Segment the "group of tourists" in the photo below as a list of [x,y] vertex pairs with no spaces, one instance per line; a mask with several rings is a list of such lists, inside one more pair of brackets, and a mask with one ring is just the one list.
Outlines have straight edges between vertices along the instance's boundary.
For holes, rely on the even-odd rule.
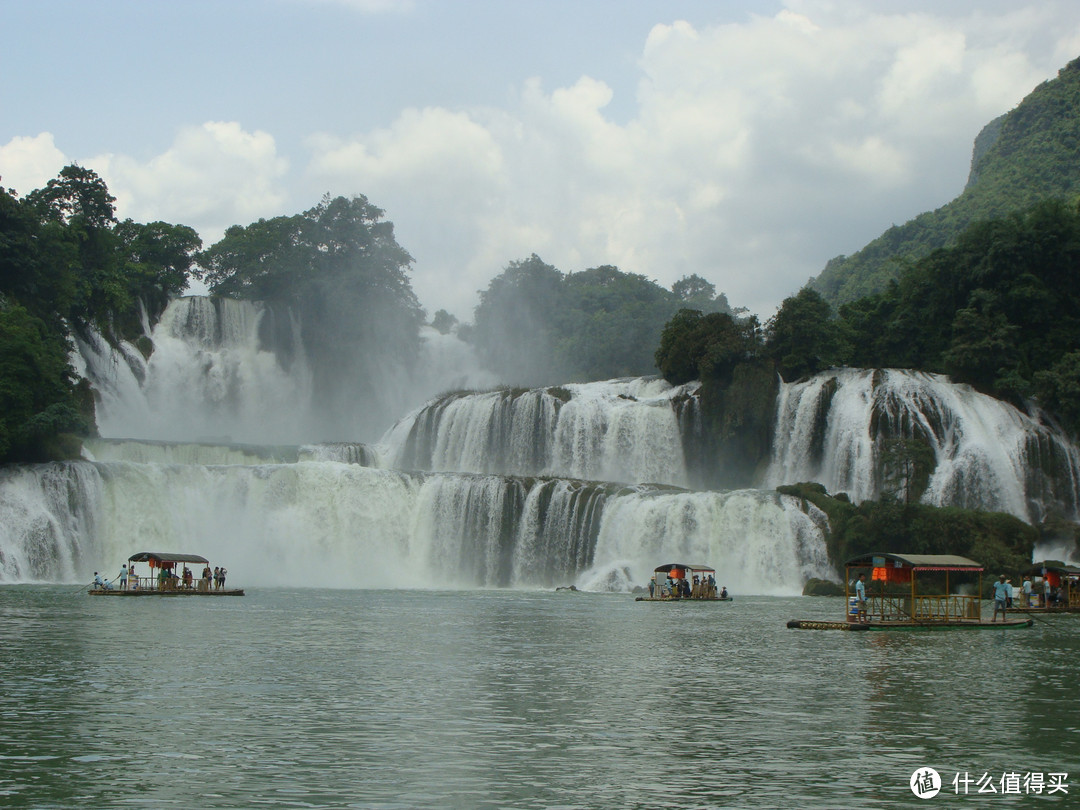
[[668,578],[662,583],[658,585],[654,577],[649,583],[649,593],[651,598],[713,599],[718,598],[727,598],[726,585],[718,596],[715,577],[711,574],[704,576],[694,574],[691,580],[685,577]]
[[[185,565],[181,574],[177,574],[174,567],[162,565],[157,576],[157,589],[162,590],[195,589],[196,585],[192,570]],[[136,574],[134,563],[129,566],[124,564],[115,580],[104,580],[99,572],[94,572],[93,588],[100,590],[111,590],[117,587],[121,590],[137,590],[140,586],[140,577]],[[224,589],[228,569],[223,566],[215,566],[212,570],[208,563],[203,569],[201,578],[197,586],[198,590],[204,591]],[[142,587],[152,587],[152,580]]]
[[[159,588],[165,581],[170,583],[164,585],[163,589],[180,587],[184,589],[191,590],[196,588],[193,572],[185,565],[181,574],[178,578],[173,568],[163,568],[159,574]],[[200,580],[197,585],[197,589],[201,591],[219,590],[224,588],[227,571],[223,566],[211,569],[208,562],[202,571]]]

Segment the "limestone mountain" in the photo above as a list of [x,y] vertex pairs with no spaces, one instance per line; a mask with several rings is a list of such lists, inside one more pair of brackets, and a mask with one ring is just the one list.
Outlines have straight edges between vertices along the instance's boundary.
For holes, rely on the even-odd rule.
[[975,140],[970,175],[962,194],[937,210],[926,212],[900,226],[894,226],[853,255],[833,258],[810,285],[835,306],[881,291],[916,259],[954,243],[958,235],[972,222],[996,218],[1027,209],[1041,200],[1052,198],[1070,198],[1080,193],[1080,59],[1074,60],[1059,71],[1057,78],[1042,83],[1010,112],[988,123]]

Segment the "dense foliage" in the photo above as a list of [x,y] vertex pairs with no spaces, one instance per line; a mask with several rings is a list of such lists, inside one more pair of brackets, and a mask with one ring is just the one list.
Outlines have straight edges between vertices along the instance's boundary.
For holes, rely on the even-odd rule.
[[828,547],[830,559],[842,575],[844,561],[853,557],[876,552],[920,554],[956,554],[980,561],[989,572],[1015,575],[1030,566],[1034,544],[1041,538],[1037,529],[1008,514],[900,502],[889,499],[855,505],[842,497],[830,497],[819,484],[800,484],[778,488],[781,492],[804,498],[824,511],[829,519]]
[[1003,217],[1048,198],[1068,198],[1080,191],[1080,58],[1063,67],[1056,79],[1040,85],[1012,111],[987,125],[975,144],[969,183],[959,197],[935,211],[923,213],[902,226],[894,226],[851,257],[835,257],[812,284],[831,304],[840,305],[883,291],[891,280],[898,279],[908,266],[936,249],[954,244],[963,230],[975,222]]
[[77,445],[62,438],[65,434],[85,434],[94,430],[92,401],[85,386],[80,387],[69,364],[72,332],[92,327],[108,336],[135,338],[140,332],[141,306],[151,318],[159,315],[170,298],[184,289],[192,258],[201,243],[192,228],[157,222],[147,225],[115,219],[112,197],[103,181],[92,171],[72,164],[44,187],[20,197],[12,190],[0,189],[0,460],[40,460],[77,454]]
[[835,325],[837,339],[848,346],[844,360],[849,365],[906,367],[946,373],[989,394],[1016,401],[1035,398],[1074,433],[1080,432],[1080,411],[1075,394],[1080,390],[1080,276],[1080,209],[1074,204],[1048,200],[1021,214],[972,226],[960,236],[957,246],[928,255],[882,294],[842,307]]
[[654,359],[663,377],[674,385],[698,379],[702,384],[700,398],[704,431],[683,448],[692,466],[712,471],[701,483],[710,487],[732,488],[749,486],[756,476],[759,466],[767,461],[772,437],[772,425],[777,387],[777,375],[766,355],[763,334],[756,317],[740,318],[724,312],[705,314],[697,310],[682,309],[665,325]]
[[681,308],[691,306],[709,312],[730,312],[725,295],[716,295],[714,286],[699,276],[683,277],[669,291],[641,275],[623,272],[610,265],[565,274],[533,254],[529,259],[512,262],[481,294],[469,336],[487,365],[507,382],[532,385],[655,374],[654,353],[665,323]]

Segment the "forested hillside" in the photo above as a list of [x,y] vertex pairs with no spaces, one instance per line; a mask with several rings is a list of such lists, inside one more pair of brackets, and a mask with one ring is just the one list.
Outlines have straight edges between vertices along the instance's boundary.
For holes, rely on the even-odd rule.
[[906,268],[935,249],[954,244],[962,231],[972,223],[1000,217],[1028,208],[1040,200],[1070,197],[1080,191],[1080,58],[1060,70],[1057,78],[1040,85],[1012,111],[987,125],[976,140],[968,184],[958,198],[934,211],[924,213],[901,226],[894,226],[853,255],[833,258],[810,286],[835,306],[883,291],[890,281],[898,279]]
[[160,222],[146,224],[116,220],[112,198],[104,182],[92,170],[70,165],[44,187],[19,198],[13,191],[0,189],[0,460],[38,460],[78,455],[78,441],[64,441],[66,435],[85,434],[94,430],[93,406],[89,390],[79,383],[69,361],[71,332],[91,327],[100,331],[136,339],[140,333],[141,312],[156,318],[171,298],[185,288],[194,253],[202,243],[192,228]]

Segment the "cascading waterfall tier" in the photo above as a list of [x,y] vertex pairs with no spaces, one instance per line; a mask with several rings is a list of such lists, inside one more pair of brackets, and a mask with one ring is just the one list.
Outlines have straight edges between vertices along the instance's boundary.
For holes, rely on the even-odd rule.
[[698,383],[673,387],[661,379],[637,378],[527,390],[514,389],[446,394],[430,402],[398,423],[383,440],[388,465],[394,468],[506,475],[551,475],[571,478],[687,486],[688,476],[683,450],[683,424],[691,417]]
[[260,303],[193,296],[172,301],[150,335],[154,350],[148,359],[125,341],[113,348],[99,335],[91,333],[76,340],[80,368],[98,394],[97,422],[102,436],[183,442],[222,443],[234,442],[295,444],[313,438],[303,434],[312,417],[311,378],[295,321],[288,325],[293,338],[287,349],[266,346],[260,337],[260,328],[269,311]]
[[1040,418],[939,375],[913,371],[844,369],[822,373],[805,381],[780,385],[773,458],[763,485],[770,487],[814,480],[833,493],[845,492],[856,502],[877,499],[887,492],[905,500],[915,497],[929,504],[1008,512],[1030,523],[1055,515],[1077,521],[1080,502],[1080,453],[1075,445]]
[[118,568],[132,552],[150,549],[200,551],[229,568],[235,581],[249,584],[343,587],[542,587],[572,584],[598,590],[623,590],[646,581],[658,559],[706,559],[744,588],[759,592],[798,593],[806,576],[829,575],[821,521],[802,511],[798,500],[768,492],[701,493],[560,479],[403,472],[332,462],[255,465],[194,465],[89,461],[10,467],[0,478],[0,582],[87,581],[94,569]]

